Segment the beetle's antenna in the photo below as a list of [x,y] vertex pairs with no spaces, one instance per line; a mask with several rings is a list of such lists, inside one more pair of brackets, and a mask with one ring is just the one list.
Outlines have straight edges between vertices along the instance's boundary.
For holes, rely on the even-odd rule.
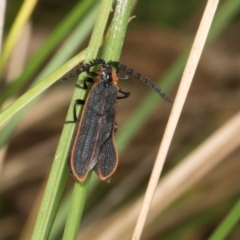
[[172,100],[167,97],[164,93],[162,93],[160,88],[155,87],[155,83],[149,81],[149,78],[145,77],[141,74],[137,72],[136,73],[133,69],[129,68],[125,65],[123,65],[118,62],[111,61],[107,64],[110,64],[123,71],[130,75],[146,84],[149,87],[155,92],[159,95],[164,99],[169,102],[172,102]]
[[79,75],[84,72],[89,72],[91,67],[95,66],[99,64],[105,64],[105,61],[104,60],[100,58],[97,58],[93,60],[86,64],[83,64],[80,69],[76,69],[75,72],[71,72],[68,74],[62,77],[63,78],[59,79],[64,81],[70,79],[68,78],[72,78],[78,75]]

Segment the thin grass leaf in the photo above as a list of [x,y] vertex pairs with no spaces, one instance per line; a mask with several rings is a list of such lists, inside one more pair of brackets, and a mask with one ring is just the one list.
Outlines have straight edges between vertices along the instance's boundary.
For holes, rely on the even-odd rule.
[[229,234],[233,229],[236,225],[240,218],[240,200],[238,200],[238,201],[235,205],[222,222],[214,232],[208,239],[209,240],[221,240],[226,239]]
[[118,61],[120,57],[124,40],[130,16],[131,8],[133,4],[133,0],[129,1],[117,1],[117,4],[115,10],[114,16],[107,34],[105,41],[105,43],[101,52],[101,57],[107,61],[111,60]]

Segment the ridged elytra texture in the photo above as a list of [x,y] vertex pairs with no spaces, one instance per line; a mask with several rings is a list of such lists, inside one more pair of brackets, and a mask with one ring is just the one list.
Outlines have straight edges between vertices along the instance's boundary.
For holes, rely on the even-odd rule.
[[115,117],[116,112],[115,109],[115,105],[117,98],[118,89],[115,85],[111,84],[104,86],[104,83],[95,83],[92,88],[85,103],[82,116],[77,128],[76,135],[75,135],[71,153],[71,169],[75,177],[80,181],[84,181],[90,169],[94,169],[102,180],[108,179],[116,169],[118,160],[118,156],[114,141]]

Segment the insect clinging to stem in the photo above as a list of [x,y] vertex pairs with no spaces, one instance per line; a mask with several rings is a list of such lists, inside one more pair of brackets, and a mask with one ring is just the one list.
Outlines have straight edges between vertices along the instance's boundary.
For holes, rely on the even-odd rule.
[[[150,82],[148,78],[123,65],[116,61],[105,62],[103,59],[97,58],[86,64],[83,64],[80,69],[75,72],[61,78],[63,80],[70,78],[85,72],[89,75],[85,78],[83,86],[76,85],[78,88],[87,89],[88,87],[87,83],[94,83],[86,100],[77,99],[74,104],[73,112],[74,120],[72,121],[67,121],[64,123],[76,123],[75,131],[69,153],[69,168],[74,178],[81,182],[85,180],[90,170],[94,170],[102,181],[109,180],[117,168],[118,162],[118,153],[115,145],[114,134],[117,128],[115,117],[116,112],[115,108],[115,104],[118,99],[127,98],[131,93],[122,89],[117,86],[118,79],[127,79],[129,75],[141,81],[151,88],[155,92],[168,102],[173,102],[162,93],[160,89],[156,87],[154,83]],[[78,119],[76,106],[80,104],[84,104],[83,110],[80,119]],[[113,69],[114,66],[117,70],[118,73],[119,69],[128,74],[128,75],[118,75]],[[96,65],[99,65],[98,73],[89,70]],[[96,76],[96,81],[95,84],[92,76]]]

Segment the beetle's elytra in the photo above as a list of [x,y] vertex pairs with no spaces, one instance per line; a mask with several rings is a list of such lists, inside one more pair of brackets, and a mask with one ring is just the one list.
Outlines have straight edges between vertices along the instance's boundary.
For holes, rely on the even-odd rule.
[[[128,79],[128,76],[117,76],[116,72],[113,69],[114,66],[117,70],[121,70],[145,83],[147,85],[163,98],[168,101],[171,102],[161,91],[160,89],[155,87],[155,83],[149,82],[149,79],[131,69],[126,66],[114,61],[105,62],[103,59],[96,58],[87,64],[82,65],[80,70],[76,70],[76,72],[68,75],[71,77],[81,74],[83,72],[88,72],[89,77],[85,77],[84,86],[77,85],[78,88],[88,89],[87,82],[94,83],[85,102],[79,99],[75,101],[74,110],[74,121],[67,121],[64,123],[76,123],[75,133],[73,138],[71,147],[69,153],[69,168],[74,178],[81,182],[85,180],[89,171],[93,169],[97,174],[101,180],[109,180],[117,168],[118,162],[118,155],[115,144],[114,135],[117,126],[115,118],[116,113],[115,106],[117,99],[127,98],[131,93],[122,89],[117,86],[118,78]],[[84,104],[83,111],[79,120],[77,116],[76,107],[79,104]],[[95,65],[99,65],[98,73],[92,72],[89,70]],[[64,76],[61,80],[67,80],[68,76]],[[96,83],[91,76],[96,76]]]

